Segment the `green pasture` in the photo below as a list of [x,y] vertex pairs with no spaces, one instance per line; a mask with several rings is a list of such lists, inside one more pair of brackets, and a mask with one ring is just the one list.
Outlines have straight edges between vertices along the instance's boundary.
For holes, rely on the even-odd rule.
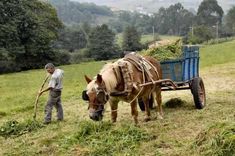
[[[197,156],[206,155],[234,155],[234,144],[235,140],[234,129],[235,113],[234,109],[235,97],[235,41],[231,41],[215,45],[208,45],[200,47],[200,74],[204,81],[207,95],[207,106],[202,110],[195,110],[190,91],[163,92],[163,100],[164,120],[157,119],[157,113],[152,110],[152,120],[146,123],[143,121],[144,117],[144,113],[139,111],[139,125],[135,126],[131,115],[129,103],[119,103],[118,119],[116,124],[110,123],[110,109],[107,104],[104,121],[100,122],[94,122],[89,119],[87,111],[87,104],[81,98],[81,93],[86,86],[84,78],[85,74],[91,77],[95,76],[106,62],[91,62],[74,65],[60,66],[65,72],[64,83],[64,88],[62,98],[64,109],[65,121],[61,122],[56,122],[55,113],[54,109],[53,122],[45,126],[37,125],[30,129],[25,130],[25,126],[33,116],[33,108],[36,95],[47,73],[43,69],[0,75],[0,155],[98,155],[113,155],[117,156],[128,155],[134,156],[143,155],[154,156],[159,155],[193,155]],[[40,123],[43,121],[44,107],[47,97],[47,92],[39,100],[39,106],[36,120]],[[185,102],[177,108],[170,108],[164,105],[170,98],[180,98]],[[20,123],[21,129],[19,135],[12,135],[11,131],[8,131],[7,135],[3,135],[5,128],[17,132],[17,127],[11,124],[6,125],[7,121],[12,121],[16,120]]]

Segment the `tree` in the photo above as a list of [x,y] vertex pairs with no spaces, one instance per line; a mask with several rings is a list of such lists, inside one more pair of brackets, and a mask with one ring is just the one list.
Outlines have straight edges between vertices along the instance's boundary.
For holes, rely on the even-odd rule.
[[194,32],[193,36],[190,32],[189,37],[187,43],[196,44],[200,44],[213,38],[214,38],[214,37],[213,33],[214,34],[210,28],[206,26],[202,25],[200,26],[194,27]]
[[59,33],[59,37],[58,41],[55,42],[55,47],[59,49],[65,49],[69,51],[70,52],[75,52],[73,51],[78,50],[86,47],[87,43],[87,40],[85,32],[79,28],[66,28]]
[[154,22],[153,26],[154,25],[155,27],[157,32],[161,34],[186,35],[189,29],[189,28],[193,23],[194,17],[193,13],[192,13],[185,9],[184,8],[181,3],[177,3],[173,5],[172,5],[167,8],[160,8],[158,13],[154,14],[153,20]]
[[88,52],[88,57],[92,57],[93,58],[96,60],[106,60],[114,58],[120,56],[120,52],[119,49],[115,43],[115,34],[109,29],[107,25],[103,24],[103,25],[95,27],[90,33],[89,35]]
[[228,12],[226,16],[226,26],[229,32],[235,34],[235,6],[233,6]]
[[203,0],[198,9],[197,15],[197,19],[198,25],[202,25],[213,26],[217,24],[217,23],[220,24],[222,23],[222,18],[224,13],[222,7],[218,5],[217,0]]
[[[4,53],[9,62],[13,62],[17,66],[17,70],[21,70],[41,67],[44,64],[49,61],[55,61],[55,53],[51,47],[51,44],[53,40],[57,39],[58,35],[57,36],[58,29],[62,28],[62,24],[57,17],[56,11],[52,6],[44,2],[36,0],[30,0],[32,1],[24,0],[1,0],[0,5],[0,47]],[[9,68],[7,67],[1,67],[4,68]]]
[[123,37],[122,48],[124,51],[136,51],[141,50],[142,46],[140,42],[141,38],[141,35],[137,32],[136,28],[132,26],[128,26],[128,28],[127,26],[123,33]]

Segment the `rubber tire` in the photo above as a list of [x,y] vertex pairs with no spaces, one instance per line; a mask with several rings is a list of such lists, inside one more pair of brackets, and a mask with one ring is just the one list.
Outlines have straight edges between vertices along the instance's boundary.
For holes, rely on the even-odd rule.
[[203,109],[205,107],[206,103],[206,96],[204,84],[202,78],[198,77],[196,79],[195,77],[192,81],[191,86],[191,91],[193,95],[195,106],[198,109]]
[[[141,111],[145,111],[145,106],[143,100],[142,102],[142,98],[140,98],[139,100],[138,98],[138,103],[141,110]],[[152,109],[153,109],[153,96],[151,96],[149,103],[149,108]]]

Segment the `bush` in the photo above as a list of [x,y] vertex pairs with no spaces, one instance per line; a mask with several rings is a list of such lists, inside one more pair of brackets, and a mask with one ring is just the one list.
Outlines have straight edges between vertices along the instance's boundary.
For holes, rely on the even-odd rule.
[[70,64],[70,58],[71,56],[69,52],[67,51],[59,51],[55,53],[56,57],[55,64],[57,65],[61,65]]
[[20,71],[21,70],[19,66],[13,61],[7,61],[9,60],[2,61],[4,60],[0,60],[0,74],[13,72]]
[[70,63],[75,64],[79,64],[77,63],[84,62],[93,61],[93,59],[92,58],[88,58],[87,55],[88,52],[87,49],[82,49],[80,50],[70,54],[71,55],[70,59]]

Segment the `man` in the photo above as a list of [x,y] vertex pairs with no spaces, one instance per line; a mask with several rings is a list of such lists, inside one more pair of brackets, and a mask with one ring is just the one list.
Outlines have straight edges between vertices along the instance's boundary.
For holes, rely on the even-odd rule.
[[41,91],[39,91],[39,96],[40,96],[45,92],[49,91],[49,97],[45,107],[45,115],[44,124],[48,124],[51,122],[51,118],[53,106],[56,108],[57,112],[57,119],[58,121],[62,121],[63,119],[63,110],[61,102],[61,93],[63,86],[62,84],[63,76],[64,71],[60,69],[56,69],[54,65],[51,63],[49,63],[45,65],[45,68],[48,73],[51,74],[51,77],[47,88]]

